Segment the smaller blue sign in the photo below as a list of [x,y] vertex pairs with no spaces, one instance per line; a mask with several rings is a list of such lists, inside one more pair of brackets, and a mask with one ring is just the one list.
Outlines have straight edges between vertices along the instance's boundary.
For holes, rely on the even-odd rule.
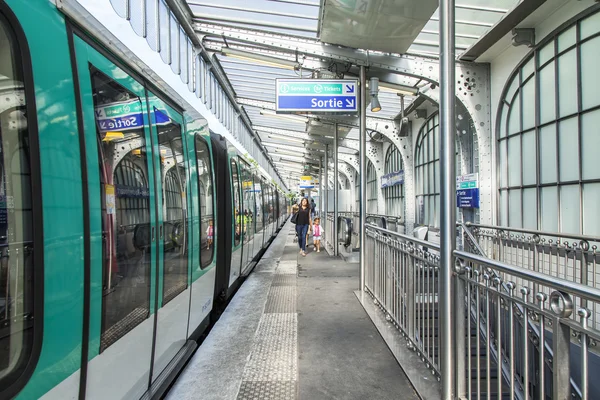
[[383,188],[390,187],[395,185],[404,184],[404,172],[403,170],[399,170],[391,173],[389,173],[381,177],[381,187]]
[[457,207],[462,208],[479,208],[479,188],[472,188],[468,189],[461,189],[456,191],[457,199]]

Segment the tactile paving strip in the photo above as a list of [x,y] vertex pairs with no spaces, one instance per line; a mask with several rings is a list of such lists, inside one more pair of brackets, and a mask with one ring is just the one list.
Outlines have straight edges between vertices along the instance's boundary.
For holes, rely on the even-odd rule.
[[297,282],[296,279],[296,274],[276,274],[272,282],[272,286],[295,286]]
[[264,313],[296,313],[296,286],[271,286],[265,307]]
[[242,381],[295,381],[297,377],[297,313],[273,313],[263,315],[260,322],[252,352],[243,373]]
[[237,399],[242,400],[291,400],[296,399],[297,387],[297,381],[243,381],[241,385]]

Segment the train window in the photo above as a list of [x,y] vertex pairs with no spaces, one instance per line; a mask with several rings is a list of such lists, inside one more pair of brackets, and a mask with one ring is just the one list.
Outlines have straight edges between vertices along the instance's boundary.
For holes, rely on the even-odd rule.
[[216,237],[216,225],[214,222],[213,199],[212,168],[211,160],[208,146],[205,140],[197,135],[195,140],[199,185],[199,190],[200,214],[201,222],[200,226],[201,242],[201,267],[205,268],[210,265],[213,259],[214,249],[214,240]]
[[32,353],[34,316],[33,301],[34,244],[33,239],[33,206],[30,159],[31,133],[28,126],[28,117],[24,92],[25,87],[24,70],[16,36],[9,23],[0,12],[0,78],[3,94],[1,99],[8,101],[0,109],[0,387],[5,388],[24,372]]
[[93,97],[96,117],[109,113],[116,116],[122,110],[128,109],[130,118],[116,118],[112,120],[98,120],[96,125],[99,156],[102,209],[103,251],[103,303],[100,351],[102,351],[122,337],[149,316],[151,254],[150,249],[150,192],[148,179],[147,158],[142,112],[144,106],[139,98],[98,70],[91,66]]
[[242,227],[242,214],[241,210],[240,189],[238,169],[237,161],[231,159],[232,183],[233,181],[232,191],[233,189],[234,213],[235,224],[234,241],[234,245],[238,246],[240,242],[240,238]]
[[187,288],[187,274],[188,268],[187,245],[186,186],[186,174],[183,145],[181,137],[181,126],[173,121],[164,113],[153,107],[153,121],[157,128],[160,151],[162,185],[163,229],[162,234],[164,250],[163,255],[163,306]]

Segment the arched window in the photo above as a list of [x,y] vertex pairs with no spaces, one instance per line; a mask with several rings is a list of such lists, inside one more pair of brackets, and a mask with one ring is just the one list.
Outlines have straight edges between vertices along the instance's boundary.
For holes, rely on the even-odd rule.
[[378,212],[377,202],[378,192],[378,183],[376,171],[375,167],[369,159],[367,165],[367,214],[377,214]]
[[[404,199],[404,183],[387,187],[383,189],[386,204],[385,211],[386,215],[400,217],[403,222],[405,216]],[[404,167],[402,156],[396,145],[391,145],[387,151],[385,161],[385,174],[403,171]]]
[[439,226],[440,189],[439,152],[439,115],[436,111],[425,123],[420,130],[415,151],[415,180],[416,184],[415,191],[417,203],[416,208],[417,213],[416,220],[417,224],[432,226]]
[[497,116],[496,135],[497,142],[499,195],[498,208],[499,225],[553,232],[593,235],[600,235],[600,171],[598,164],[600,113],[600,79],[596,69],[600,62],[600,12],[587,12],[547,37],[524,59],[508,81],[502,94]]

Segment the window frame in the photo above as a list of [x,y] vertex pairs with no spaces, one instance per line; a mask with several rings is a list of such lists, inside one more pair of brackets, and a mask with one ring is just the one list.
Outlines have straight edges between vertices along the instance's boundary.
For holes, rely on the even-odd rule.
[[[203,227],[202,221],[203,215],[202,210],[203,204],[206,210],[206,204],[202,201],[202,197],[200,194],[200,187],[202,187],[207,198],[208,189],[212,189],[211,194],[212,204],[213,236],[213,245],[211,249],[211,257],[209,262],[205,266],[202,261],[202,252],[204,249],[200,248],[200,258],[199,258],[201,270],[204,270],[211,266],[214,262],[216,257],[216,253],[215,249],[217,236],[217,225],[215,207],[214,166],[211,148],[208,140],[203,136],[197,133],[194,137],[194,150],[196,155],[195,159],[198,184],[198,204],[200,227],[200,238],[202,237]],[[210,171],[209,175],[211,179],[207,188],[200,179],[201,174],[200,174],[197,155],[198,153],[198,140],[206,146],[208,157],[208,163],[210,167]]]
[[[395,217],[401,217],[401,221],[404,222],[405,220],[406,209],[405,204],[405,184],[401,184],[383,188],[383,192],[385,201],[385,211],[386,215],[390,216],[390,209],[391,211],[390,203],[399,200],[402,202],[401,211],[401,215]],[[392,144],[387,149],[385,160],[385,174],[396,172],[401,170],[404,171],[404,163],[402,155],[400,151],[396,145]],[[396,157],[393,160],[392,157]]]
[[[43,245],[44,241],[43,228],[43,208],[39,139],[39,134],[33,68],[29,44],[24,31],[16,15],[5,2],[0,2],[0,21],[6,22],[6,29],[12,33],[16,40],[12,49],[14,53],[20,60],[20,71],[23,81],[26,114],[32,117],[27,119],[28,127],[30,180],[31,184],[32,224],[32,234],[34,246],[33,261],[35,266],[32,276],[33,281],[31,302],[34,315],[33,322],[33,335],[29,353],[25,361],[25,367],[20,373],[10,372],[0,380],[0,397],[11,398],[24,388],[33,374],[41,355],[44,329],[44,282],[45,270]],[[36,244],[43,247],[35,252]]]

